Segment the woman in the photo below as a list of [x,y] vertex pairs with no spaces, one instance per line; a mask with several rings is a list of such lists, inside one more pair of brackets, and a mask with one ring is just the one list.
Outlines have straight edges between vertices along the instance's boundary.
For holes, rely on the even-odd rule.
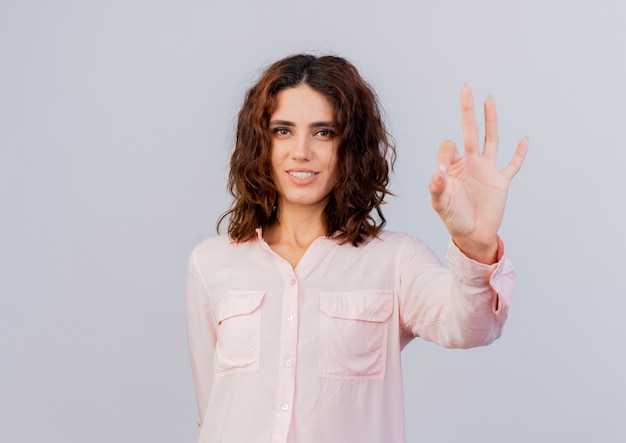
[[230,165],[229,188],[235,201],[220,221],[228,219],[228,234],[208,239],[195,248],[189,262],[186,296],[189,347],[199,410],[200,442],[404,442],[404,421],[400,350],[412,339],[418,336],[446,347],[464,348],[489,344],[501,334],[516,277],[497,234],[505,206],[508,185],[523,163],[529,141],[522,139],[510,164],[501,171],[494,165],[498,141],[495,105],[490,98],[485,101],[486,138],[481,154],[471,92],[467,85],[460,91],[465,152],[462,157],[450,140],[440,146],[437,168],[430,183],[433,206],[452,235],[447,257],[449,271],[421,241],[403,234],[382,230],[385,220],[381,211],[395,152],[383,124],[375,94],[350,63],[340,57],[297,55],[272,64],[248,93],[239,115],[236,144]]

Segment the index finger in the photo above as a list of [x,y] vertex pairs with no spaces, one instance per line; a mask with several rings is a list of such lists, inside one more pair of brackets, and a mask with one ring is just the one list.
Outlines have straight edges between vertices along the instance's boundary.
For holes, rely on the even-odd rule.
[[478,127],[476,119],[472,93],[468,84],[465,84],[462,89],[460,95],[461,113],[464,148],[465,154],[475,154],[479,153],[479,148]]

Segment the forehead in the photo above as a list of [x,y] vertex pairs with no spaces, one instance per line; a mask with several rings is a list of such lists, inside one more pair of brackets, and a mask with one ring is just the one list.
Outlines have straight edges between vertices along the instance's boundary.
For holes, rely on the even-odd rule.
[[314,90],[307,85],[301,84],[296,87],[284,89],[277,94],[277,104],[276,108],[272,114],[272,119],[308,122],[317,121],[332,121],[334,116],[334,109],[332,103],[322,94]]

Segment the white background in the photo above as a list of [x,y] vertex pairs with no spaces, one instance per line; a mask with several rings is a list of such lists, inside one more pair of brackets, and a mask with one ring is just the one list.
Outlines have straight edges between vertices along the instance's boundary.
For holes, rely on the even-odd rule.
[[420,236],[442,256],[448,236],[430,207],[427,187],[440,141],[449,138],[461,141],[458,94],[464,82],[470,82],[478,101],[492,93],[499,108],[501,137],[500,164],[507,164],[520,137],[530,135],[530,151],[525,165],[514,181],[501,235],[521,277],[504,336],[490,347],[464,351],[440,349],[417,339],[404,352],[407,434],[408,442],[626,442],[626,345],[624,269],[625,225],[626,7],[622,1],[427,1],[405,2],[290,1],[234,2],[142,0],[0,0],[0,441],[8,443],[195,442],[195,400],[187,358],[182,297],[187,256],[194,245],[214,232],[215,219],[228,207],[225,179],[236,114],[244,93],[267,63],[296,52],[334,53],[352,60],[378,91],[398,146],[399,160],[391,186],[397,195],[387,206],[388,228]]

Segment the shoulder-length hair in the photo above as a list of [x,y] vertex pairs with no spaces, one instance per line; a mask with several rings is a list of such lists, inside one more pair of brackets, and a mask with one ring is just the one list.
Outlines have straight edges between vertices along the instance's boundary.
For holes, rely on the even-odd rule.
[[305,84],[326,97],[334,107],[335,124],[342,139],[338,148],[338,181],[324,210],[323,219],[327,236],[335,236],[342,242],[356,246],[370,236],[377,236],[386,222],[381,207],[387,194],[391,194],[387,187],[396,156],[393,140],[386,130],[376,94],[351,63],[341,57],[331,56],[295,55],[277,61],[265,70],[256,84],[248,91],[238,117],[235,148],[230,161],[228,190],[234,198],[230,209],[218,219],[217,228],[228,217],[228,234],[233,241],[242,242],[251,239],[257,227],[266,228],[277,222],[278,191],[272,178],[270,159],[272,141],[269,126],[271,116],[277,106],[277,94],[282,90]]

